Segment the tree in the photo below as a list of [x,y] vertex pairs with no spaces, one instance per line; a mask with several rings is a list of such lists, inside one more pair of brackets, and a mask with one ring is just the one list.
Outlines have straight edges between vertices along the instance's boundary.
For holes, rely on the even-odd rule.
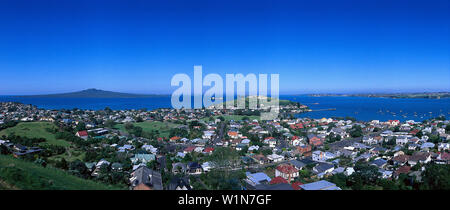
[[0,154],[4,155],[9,154],[10,154],[10,152],[8,148],[4,145],[2,145],[4,144],[0,145]]
[[233,149],[224,147],[222,147],[215,149],[215,150],[208,158],[213,164],[219,168],[232,168],[236,167],[239,163],[240,161],[240,157],[237,151]]
[[270,149],[265,149],[260,152],[265,156],[272,154],[274,152]]
[[340,173],[338,173],[334,175],[329,177],[328,180],[333,183],[335,183],[338,187],[343,188],[347,187],[347,178],[344,174]]
[[69,164],[69,169],[72,173],[72,174],[76,175],[80,177],[86,178],[90,176],[90,173],[88,169],[84,163],[79,160],[75,160]]
[[420,188],[424,190],[446,190],[450,189],[450,165],[446,164],[441,165],[435,164],[429,164],[425,166],[425,170],[422,174],[423,186],[422,184]]
[[79,122],[76,127],[76,129],[75,127],[76,131],[81,131],[86,130],[86,126],[84,122]]
[[378,168],[375,166],[362,162],[357,162],[354,168],[355,172],[349,177],[349,183],[351,187],[352,185],[352,189],[357,190],[367,189],[365,185],[376,185],[377,183],[378,178],[381,174],[378,172]]
[[359,137],[363,135],[361,126],[357,125],[355,126],[354,126],[350,132],[351,137],[356,138],[354,137]]
[[147,162],[147,164],[146,164],[149,169],[155,170],[157,165],[157,164],[156,160],[152,160],[152,161]]
[[126,123],[124,126],[127,131],[130,130],[132,130],[134,127],[135,126],[131,123]]
[[109,128],[113,128],[116,124],[113,120],[107,120],[104,124],[105,126]]
[[60,168],[66,170],[68,169],[68,164],[66,160],[64,159],[66,158],[62,158],[61,160],[57,162],[55,166],[58,168]]
[[144,121],[142,117],[138,116],[138,118],[137,116],[135,120],[137,121],[135,122],[143,122]]
[[423,133],[424,132],[420,131],[416,133],[416,137],[421,138],[422,138],[423,134]]

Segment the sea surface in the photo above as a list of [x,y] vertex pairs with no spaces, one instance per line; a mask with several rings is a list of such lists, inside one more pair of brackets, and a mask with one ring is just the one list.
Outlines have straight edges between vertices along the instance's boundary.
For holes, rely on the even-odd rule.
[[[443,115],[450,120],[450,98],[440,99],[403,99],[381,98],[355,97],[334,97],[330,96],[320,97],[315,97],[303,95],[299,96],[293,96],[283,95],[279,98],[299,102],[308,106],[315,111],[296,115],[296,117],[308,117],[312,118],[335,117],[353,117],[359,120],[367,121],[374,120],[379,120],[383,121],[396,119],[401,121],[412,120],[419,121]],[[34,105],[40,108],[49,109],[71,109],[76,108],[94,110],[100,110],[108,107],[114,110],[140,109],[145,108],[149,110],[160,108],[171,108],[171,100],[170,96],[165,96],[150,98],[52,98],[26,98],[6,96],[0,96],[0,102],[11,101]]]

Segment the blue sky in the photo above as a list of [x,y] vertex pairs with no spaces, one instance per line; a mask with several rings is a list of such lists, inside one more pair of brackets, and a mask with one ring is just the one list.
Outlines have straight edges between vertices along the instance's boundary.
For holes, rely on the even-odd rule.
[[161,1],[47,1],[1,0],[0,5],[0,95],[52,93],[75,91],[90,88],[137,93],[171,93],[170,80],[175,73],[193,74],[193,65],[203,65],[203,73],[220,73],[223,77],[227,73],[280,73],[280,90],[282,94],[302,93],[395,92],[428,91],[450,91],[450,2],[446,0],[434,0],[426,1],[402,0],[328,1],[323,0],[307,1],[180,1],[167,0]]

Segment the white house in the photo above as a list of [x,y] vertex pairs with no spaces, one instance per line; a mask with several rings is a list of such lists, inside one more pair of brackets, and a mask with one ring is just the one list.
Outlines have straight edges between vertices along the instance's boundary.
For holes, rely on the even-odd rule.
[[312,153],[312,160],[320,162],[324,162],[330,159],[336,158],[336,155],[332,153],[328,152],[324,152],[317,150]]
[[399,145],[403,145],[408,143],[408,137],[406,136],[400,136],[396,138],[396,144]]
[[438,148],[439,151],[449,150],[450,148],[450,143],[439,143]]
[[280,155],[274,154],[270,154],[272,155],[268,155],[267,158],[272,162],[280,162],[284,160],[284,157]]

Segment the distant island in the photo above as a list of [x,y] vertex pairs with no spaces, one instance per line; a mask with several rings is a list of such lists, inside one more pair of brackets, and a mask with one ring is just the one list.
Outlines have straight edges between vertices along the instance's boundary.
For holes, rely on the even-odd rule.
[[416,98],[433,99],[450,98],[450,92],[425,92],[423,93],[388,93],[390,94],[382,93],[361,94],[309,94],[309,96],[318,97],[328,96],[349,97],[367,97],[388,98],[392,98],[396,99],[407,98]]
[[147,94],[138,94],[122,93],[102,90],[91,88],[92,89],[88,89],[76,92],[65,93],[57,94],[35,95],[28,95],[16,96],[14,97],[33,98],[141,98],[160,97],[165,96],[167,95]]

